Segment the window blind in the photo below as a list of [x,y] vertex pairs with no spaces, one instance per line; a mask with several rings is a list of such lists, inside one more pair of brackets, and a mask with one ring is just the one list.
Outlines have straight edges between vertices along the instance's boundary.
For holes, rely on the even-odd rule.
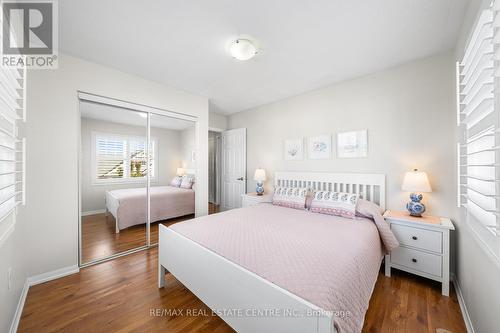
[[26,82],[26,73],[25,69],[17,69],[1,67],[0,70],[0,223],[7,217],[13,213],[17,205],[25,203],[25,162],[26,141],[18,136],[18,122],[26,120],[25,86]]
[[103,180],[104,179],[119,179],[124,178],[125,174],[126,146],[127,142],[125,140],[111,137],[101,136],[96,136],[96,170],[97,179]]
[[131,181],[145,179],[149,171],[154,178],[155,170],[155,140],[151,140],[150,149],[150,166],[148,170],[147,165],[147,142],[146,138],[136,137],[129,137],[124,135],[102,134],[97,134],[94,141],[95,149],[94,161],[95,178],[94,180],[98,183],[127,181]]
[[458,153],[460,179],[459,183],[460,205],[476,220],[486,229],[496,236],[500,236],[500,130],[499,93],[500,29],[499,1],[494,1],[491,6],[482,12],[473,31],[461,62],[457,63],[458,99],[458,117],[462,132]]

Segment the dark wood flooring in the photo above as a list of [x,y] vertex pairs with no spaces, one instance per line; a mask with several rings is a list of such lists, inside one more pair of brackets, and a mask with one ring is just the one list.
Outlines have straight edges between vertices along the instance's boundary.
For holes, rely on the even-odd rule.
[[[146,245],[146,225],[137,225],[121,230],[120,233],[115,233],[115,218],[110,214],[101,213],[82,217],[82,263],[87,263],[93,260],[106,258],[106,257]],[[158,242],[158,227],[159,223],[170,225],[182,221],[193,218],[194,214],[158,222],[151,223],[151,243],[154,244]]]
[[[141,225],[133,226],[122,230],[117,235],[115,232],[115,220],[112,214],[95,214],[82,217],[82,263],[87,263],[94,260],[106,258],[106,257],[146,245],[146,225]],[[193,218],[194,214],[158,222],[151,223],[151,243],[154,244],[158,242],[158,224],[170,225],[182,221]],[[209,202],[209,214],[211,214],[219,212],[219,206]]]
[[[218,317],[199,314],[211,312],[203,303],[171,275],[167,274],[167,288],[157,289],[157,249],[154,248],[83,269],[79,273],[31,287],[29,291],[22,315],[18,332],[42,333],[47,332],[167,332],[171,333],[208,332],[235,332]],[[452,287],[449,297],[441,296],[439,283],[394,270],[392,278],[387,278],[380,272],[367,312],[363,332],[401,332],[436,333],[437,328],[456,333],[466,332],[454,289]],[[155,316],[150,313],[157,310],[163,311],[176,309],[177,313]],[[198,316],[186,315],[186,311],[197,312]]]

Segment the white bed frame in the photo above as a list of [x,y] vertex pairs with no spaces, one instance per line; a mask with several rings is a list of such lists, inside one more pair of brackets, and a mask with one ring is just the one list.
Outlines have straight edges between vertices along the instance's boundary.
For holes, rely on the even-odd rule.
[[[234,329],[241,333],[265,332],[334,333],[333,314],[325,313],[315,305],[283,289],[183,236],[160,224],[159,245],[159,288],[165,287],[165,273],[169,272],[184,285]],[[348,174],[297,172],[275,172],[275,185],[294,187],[308,187],[318,190],[331,190],[358,193],[365,199],[376,203],[385,209],[385,174]],[[271,316],[254,316],[248,312],[256,309],[281,309],[285,315]],[[323,313],[317,316],[291,316],[290,309],[296,313]]]

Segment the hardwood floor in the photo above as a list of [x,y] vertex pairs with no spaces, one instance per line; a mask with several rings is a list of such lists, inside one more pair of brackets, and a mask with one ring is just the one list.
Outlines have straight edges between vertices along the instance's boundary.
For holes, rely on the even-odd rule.
[[[146,245],[146,225],[137,225],[122,230],[117,235],[115,232],[115,221],[113,215],[101,213],[82,217],[82,262],[87,263],[93,260],[105,258],[111,255],[129,250]],[[158,222],[151,223],[151,243],[154,244],[158,242],[158,227],[159,223],[170,225],[182,221],[193,218],[194,214]]]
[[212,214],[220,212],[220,206],[216,204],[212,203],[209,203],[209,214]]
[[[141,225],[133,226],[120,231],[117,235],[115,232],[115,220],[112,214],[95,214],[82,217],[82,262],[87,263],[93,260],[105,258],[111,255],[146,245],[146,225]],[[154,244],[158,242],[158,224],[170,225],[182,221],[193,218],[194,214],[158,222],[151,223],[151,243]],[[219,213],[219,205],[209,203],[209,214]]]
[[[157,289],[157,249],[154,248],[83,269],[80,273],[31,287],[28,294],[21,319],[18,332],[167,332],[171,333],[210,332],[221,333],[234,331],[218,317],[212,316],[210,310],[197,298],[171,275],[167,275],[167,285],[165,289]],[[439,284],[422,278],[418,278],[402,272],[394,271],[392,279],[380,274],[370,302],[370,306],[366,316],[363,332],[435,332],[439,328],[455,333],[466,332],[455,292],[452,287],[449,298],[441,296]],[[198,315],[185,315],[189,311]],[[169,311],[176,310],[176,313],[164,313]],[[159,315],[152,315],[151,310]]]

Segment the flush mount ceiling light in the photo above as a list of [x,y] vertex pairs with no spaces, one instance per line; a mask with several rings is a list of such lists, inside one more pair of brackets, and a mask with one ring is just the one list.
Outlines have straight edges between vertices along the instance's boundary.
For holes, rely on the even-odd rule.
[[237,39],[230,44],[229,51],[232,56],[238,60],[244,61],[253,58],[257,53],[257,49],[253,42],[247,39]]

